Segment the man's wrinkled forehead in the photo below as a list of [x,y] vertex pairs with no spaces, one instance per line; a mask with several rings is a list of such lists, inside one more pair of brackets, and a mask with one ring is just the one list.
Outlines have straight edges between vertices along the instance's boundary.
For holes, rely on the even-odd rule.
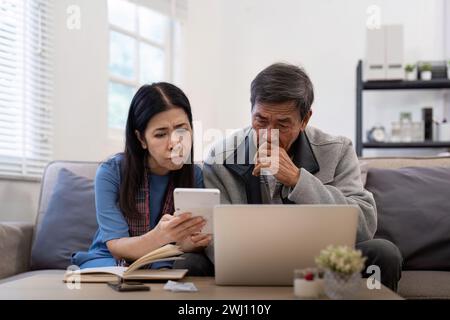
[[275,103],[261,102],[257,102],[252,111],[252,113],[255,117],[256,115],[263,116],[267,116],[274,117],[279,120],[285,119],[291,117],[294,113],[299,114],[299,112],[296,103],[293,101],[288,101],[286,102]]

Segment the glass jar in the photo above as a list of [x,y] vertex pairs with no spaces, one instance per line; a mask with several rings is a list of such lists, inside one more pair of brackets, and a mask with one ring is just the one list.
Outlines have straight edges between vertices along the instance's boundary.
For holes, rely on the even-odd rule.
[[401,141],[404,142],[412,142],[413,140],[413,133],[412,116],[410,112],[402,112],[400,115],[401,136]]
[[323,294],[323,285],[324,281],[323,277],[324,275],[323,271],[317,268],[307,268],[305,269],[298,269],[294,270],[294,294],[297,298],[308,299],[315,299],[320,298]]
[[417,142],[423,142],[424,140],[424,122],[422,121],[418,122],[413,122],[412,125],[413,137],[412,141]]
[[361,275],[360,271],[349,275],[336,272],[330,270],[326,270],[324,277],[324,289],[325,293],[329,298],[334,300],[347,299],[351,299],[354,294],[357,290],[360,284]]
[[391,127],[391,133],[390,142],[400,142],[402,137],[401,128],[401,124],[398,122],[392,122]]

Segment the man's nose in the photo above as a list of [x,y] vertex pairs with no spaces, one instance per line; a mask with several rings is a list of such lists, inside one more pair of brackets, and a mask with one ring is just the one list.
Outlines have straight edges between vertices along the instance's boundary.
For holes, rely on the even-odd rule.
[[267,128],[265,129],[267,130],[266,133],[266,140],[269,142],[271,142],[272,138],[272,135],[276,132],[273,130],[276,130],[273,124],[269,124]]

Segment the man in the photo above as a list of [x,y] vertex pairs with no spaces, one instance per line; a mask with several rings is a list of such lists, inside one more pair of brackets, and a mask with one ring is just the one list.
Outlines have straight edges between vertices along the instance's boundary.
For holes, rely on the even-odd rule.
[[[356,247],[367,257],[366,266],[375,265],[380,267],[382,283],[396,292],[401,273],[402,259],[399,249],[391,242],[381,239],[373,239],[377,226],[376,205],[372,194],[364,189],[361,179],[358,159],[349,139],[342,137],[334,137],[308,125],[312,113],[311,108],[314,98],[313,86],[307,74],[300,68],[293,65],[278,63],[272,65],[261,71],[251,83],[251,108],[252,122],[251,127],[242,130],[214,146],[204,166],[204,179],[206,187],[220,189],[222,204],[278,204],[282,203],[309,204],[355,204],[360,207]],[[207,251],[210,257],[214,256],[211,245]],[[363,276],[370,276],[363,270]]]

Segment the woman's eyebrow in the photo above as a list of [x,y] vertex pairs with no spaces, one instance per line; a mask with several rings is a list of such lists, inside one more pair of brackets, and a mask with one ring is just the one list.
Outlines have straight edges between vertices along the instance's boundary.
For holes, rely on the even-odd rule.
[[[153,130],[154,132],[157,131],[161,131],[168,130],[168,127],[160,127],[156,128]],[[177,128],[187,125],[187,122],[183,122],[181,123],[180,123],[174,126],[174,128]]]
[[175,128],[177,128],[187,125],[187,124],[188,123],[185,122],[175,125]]
[[157,131],[161,131],[169,129],[166,127],[160,127],[153,130],[154,132]]

